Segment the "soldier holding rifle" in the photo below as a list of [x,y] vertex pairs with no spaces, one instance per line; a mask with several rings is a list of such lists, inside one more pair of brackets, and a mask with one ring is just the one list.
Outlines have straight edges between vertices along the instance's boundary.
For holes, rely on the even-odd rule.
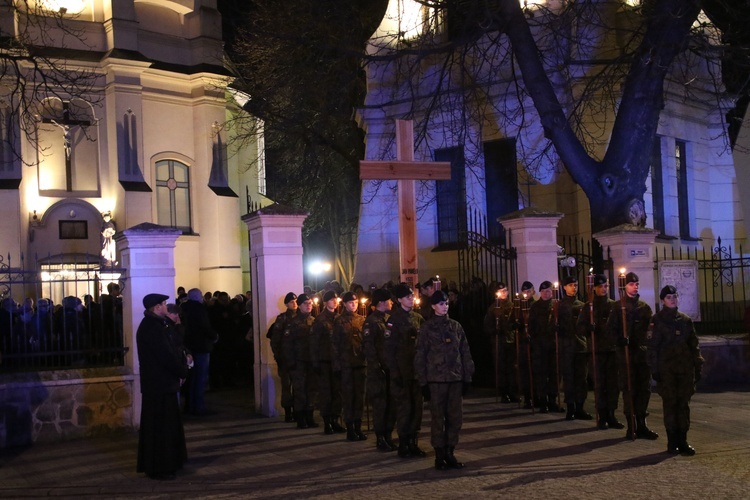
[[536,405],[543,414],[551,411],[556,412],[560,410],[557,400],[559,396],[559,386],[557,376],[555,330],[555,321],[553,309],[553,296],[554,292],[550,281],[544,281],[539,286],[540,299],[535,301],[531,306],[529,313],[529,328],[532,357],[532,369],[534,385],[534,391],[536,395]]
[[516,340],[516,328],[513,304],[509,297],[508,289],[505,283],[499,282],[496,294],[496,299],[489,308],[484,319],[484,332],[490,338],[493,351],[493,359],[495,367],[495,380],[497,397],[504,403],[518,403],[520,400],[518,396],[519,392],[517,377]]
[[566,420],[590,420],[594,417],[585,411],[584,404],[588,394],[587,378],[588,358],[588,343],[586,334],[580,334],[576,326],[581,310],[584,305],[577,297],[578,281],[575,276],[567,276],[563,282],[563,296],[559,303],[558,322],[558,333],[560,348],[560,360],[566,407],[567,407]]

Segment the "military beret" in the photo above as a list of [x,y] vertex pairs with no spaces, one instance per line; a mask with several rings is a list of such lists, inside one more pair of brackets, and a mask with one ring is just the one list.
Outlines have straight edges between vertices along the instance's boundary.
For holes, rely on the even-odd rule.
[[429,279],[425,281],[422,285],[424,287],[434,287],[435,285],[435,283],[434,282],[438,280],[434,277],[430,277]]
[[387,289],[380,288],[373,291],[372,296],[372,304],[377,306],[380,302],[384,302],[391,299],[391,294]]
[[287,293],[284,299],[284,304],[288,304],[289,302],[297,299],[297,295],[292,292],[288,292],[290,293]]
[[639,282],[639,278],[637,274],[633,272],[628,272],[625,278],[626,285],[628,283]]
[[659,296],[661,300],[665,300],[663,299],[668,295],[673,295],[677,294],[677,291],[675,287],[671,285],[666,285],[661,291]]
[[398,283],[393,289],[393,296],[397,299],[403,298],[408,296],[413,295],[413,291],[407,284],[403,283]]
[[448,298],[446,294],[441,290],[437,290],[431,297],[431,304],[436,305],[442,302],[447,302]]
[[539,291],[541,291],[552,287],[552,283],[549,281],[546,280],[542,282],[539,287]]
[[497,290],[507,289],[507,287],[506,283],[502,282],[499,282],[497,285]]
[[335,291],[331,290],[328,290],[323,296],[323,302],[327,302],[338,297],[338,296]]
[[349,291],[350,292],[345,292],[342,296],[342,302],[347,303],[345,302],[353,301],[357,301],[357,297],[354,293]]
[[521,288],[521,291],[526,291],[531,289],[535,287],[533,285],[530,281],[524,281]]
[[566,286],[570,284],[578,283],[578,279],[574,276],[568,276],[564,278],[562,284],[564,286]]
[[167,300],[169,296],[161,294],[156,293],[152,293],[145,296],[142,301],[144,308],[149,309]]
[[296,297],[297,304],[300,305],[305,302],[312,299],[307,295],[308,294],[303,293]]
[[594,286],[597,286],[602,285],[608,282],[608,278],[603,274],[596,274],[594,277]]

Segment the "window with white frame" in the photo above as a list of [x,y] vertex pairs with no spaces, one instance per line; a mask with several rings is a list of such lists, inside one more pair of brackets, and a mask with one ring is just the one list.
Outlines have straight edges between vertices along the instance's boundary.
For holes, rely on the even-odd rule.
[[185,163],[171,159],[157,161],[155,166],[156,174],[157,221],[160,225],[173,227],[181,230],[185,233],[192,233],[191,221],[189,168]]

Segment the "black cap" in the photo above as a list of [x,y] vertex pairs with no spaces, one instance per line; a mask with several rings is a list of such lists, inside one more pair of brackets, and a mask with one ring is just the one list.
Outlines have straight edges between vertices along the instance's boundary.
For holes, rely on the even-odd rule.
[[357,301],[358,299],[356,295],[352,292],[345,292],[342,296],[342,302],[347,303],[345,302],[353,301]]
[[444,291],[440,290],[437,290],[431,297],[431,304],[435,305],[440,303],[441,302],[448,302],[448,298]]
[[639,282],[639,278],[637,274],[633,272],[628,272],[625,278],[625,283],[627,284],[628,283]]
[[507,287],[506,283],[502,282],[499,282],[497,285],[497,290],[507,289]]
[[408,296],[413,295],[413,291],[406,283],[400,283],[393,288],[393,296],[397,299],[403,298]]
[[574,276],[566,276],[563,281],[562,286],[566,286],[570,284],[577,283],[578,283],[578,279]]
[[437,281],[437,279],[433,277],[431,277],[422,284],[423,287],[434,287],[435,285],[435,283],[433,282]]
[[290,293],[287,293],[284,299],[284,304],[288,304],[289,302],[297,299],[297,295],[292,292],[288,292]]
[[296,297],[297,304],[300,305],[305,302],[309,300],[312,300],[307,294],[303,293]]
[[381,302],[384,302],[391,299],[391,294],[388,290],[381,288],[372,291],[372,304],[376,306]]
[[152,293],[146,295],[143,299],[142,303],[143,303],[144,308],[149,309],[167,300],[169,296],[161,294],[156,293]]
[[597,286],[602,285],[608,282],[606,275],[602,274],[596,274],[594,277],[594,286]]
[[328,290],[323,296],[323,302],[327,302],[338,297],[338,296],[335,291],[331,290]]
[[534,288],[533,284],[529,281],[524,281],[522,285],[521,290],[522,292],[528,290],[532,289]]
[[539,291],[541,291],[552,287],[552,283],[549,281],[546,280],[542,282],[539,287]]
[[674,286],[670,285],[666,285],[661,291],[659,296],[662,301],[667,296],[665,295],[673,294],[671,295],[677,294],[677,290]]

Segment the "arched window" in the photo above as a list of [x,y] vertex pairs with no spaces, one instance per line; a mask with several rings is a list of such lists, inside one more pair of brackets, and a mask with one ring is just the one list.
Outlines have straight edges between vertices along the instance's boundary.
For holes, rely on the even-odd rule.
[[192,233],[190,205],[189,166],[175,160],[159,160],[155,164],[156,174],[157,220],[160,225],[173,227],[179,229],[186,233]]

